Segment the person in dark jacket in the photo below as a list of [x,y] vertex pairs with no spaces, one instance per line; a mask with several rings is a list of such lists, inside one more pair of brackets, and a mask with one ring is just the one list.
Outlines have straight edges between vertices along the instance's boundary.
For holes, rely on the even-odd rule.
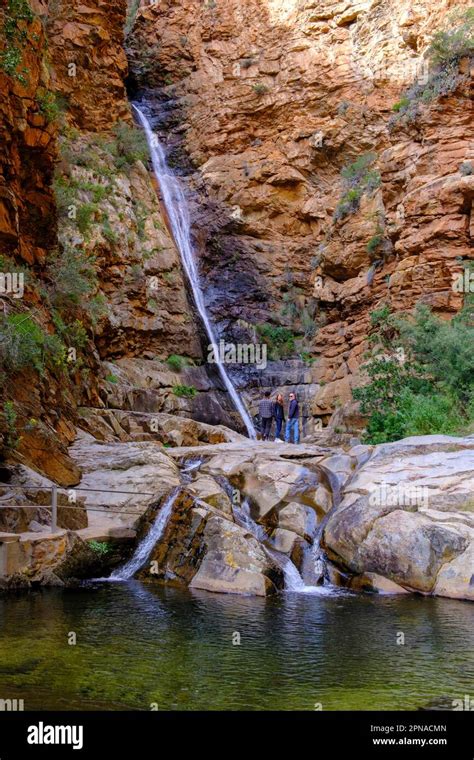
[[284,400],[282,394],[278,393],[276,397],[274,404],[274,414],[276,425],[275,440],[281,440],[281,432],[284,421],[285,423]]
[[299,443],[299,407],[298,402],[294,393],[290,393],[289,402],[288,419],[286,423],[285,436],[285,442],[289,443],[293,433],[295,445]]
[[264,399],[261,400],[259,406],[259,414],[261,421],[261,431],[263,440],[268,440],[271,431],[273,416],[273,405],[270,399],[270,391],[266,391]]

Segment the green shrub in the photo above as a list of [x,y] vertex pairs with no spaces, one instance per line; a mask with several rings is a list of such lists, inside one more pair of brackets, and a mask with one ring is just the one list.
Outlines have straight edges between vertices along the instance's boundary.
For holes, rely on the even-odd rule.
[[45,361],[52,367],[56,367],[57,369],[64,370],[67,365],[67,351],[66,347],[59,336],[56,334],[45,333],[44,342]]
[[102,542],[94,540],[88,542],[89,548],[95,553],[101,556],[107,555],[111,552],[111,548],[110,544],[106,542]]
[[146,221],[149,215],[149,213],[144,205],[141,201],[134,201],[133,204],[137,228],[137,233],[140,240],[144,241],[147,237],[146,233],[145,228]]
[[188,363],[186,357],[178,355],[170,355],[166,361],[170,369],[176,372],[181,372],[182,370]]
[[52,315],[53,323],[58,334],[67,346],[74,347],[77,349],[85,348],[88,342],[88,337],[87,332],[81,320],[76,319],[69,323],[65,323],[60,313],[53,308]]
[[118,378],[116,375],[112,374],[108,374],[105,378],[106,381],[109,382],[113,384],[117,384],[119,379]]
[[27,83],[28,68],[19,69],[23,59],[23,51],[28,43],[27,33],[24,26],[33,21],[34,15],[29,5],[28,0],[8,0],[5,12],[4,22],[2,31],[5,42],[5,46],[0,55],[0,68],[9,76],[18,80],[23,84]]
[[363,193],[372,194],[380,185],[381,181],[380,172],[371,168],[377,157],[375,153],[368,153],[360,156],[353,163],[348,165],[341,170],[341,176],[343,180],[343,185],[344,193],[337,206],[334,213],[334,221],[338,221],[353,213],[358,210]]
[[18,68],[23,58],[22,51],[16,47],[11,46],[0,53],[0,67],[8,76],[13,77],[26,84],[26,79],[23,73],[27,73],[25,68],[22,73],[18,73]]
[[463,311],[449,322],[438,318],[425,305],[419,305],[413,314],[406,316],[392,315],[386,306],[371,315],[374,331],[370,339],[371,349],[366,358],[370,359],[364,367],[369,383],[353,391],[354,398],[359,401],[362,413],[368,416],[365,440],[374,444],[396,440],[407,436],[434,433],[455,433],[460,431],[474,419],[474,323],[471,306],[467,303]]
[[384,238],[382,234],[376,232],[369,240],[366,247],[367,252],[372,256],[379,249],[383,242]]
[[66,365],[66,348],[58,335],[46,333],[34,320],[30,313],[18,313],[0,317],[0,362],[5,369],[13,372],[26,369],[31,367],[41,374],[43,373],[46,365],[63,370]]
[[173,393],[178,397],[189,398],[193,398],[197,395],[197,391],[195,387],[179,384],[178,384],[173,387]]
[[[344,167],[341,171],[341,175],[348,185],[350,187],[359,186],[368,183],[368,181],[378,177],[377,173],[370,170],[370,166],[373,164],[377,157],[375,153],[369,152],[360,156],[352,163]],[[378,187],[379,182],[377,181],[373,187]]]
[[37,102],[40,110],[45,116],[48,123],[55,121],[58,117],[60,113],[60,108],[58,102],[54,93],[46,90],[41,90],[37,95]]
[[18,446],[22,438],[18,435],[17,428],[17,416],[14,405],[12,401],[6,401],[3,406],[3,411],[2,416],[4,420],[5,428],[5,434],[4,439],[6,447],[11,450],[15,450]]
[[111,227],[110,221],[107,217],[104,221],[102,228],[102,233],[104,237],[109,243],[114,244],[118,242],[119,237],[117,233]]
[[307,351],[303,351],[299,354],[301,359],[306,365],[311,367],[315,362],[317,360]]
[[107,300],[102,293],[98,293],[87,301],[87,311],[93,327],[96,327],[100,320],[108,314]]
[[44,356],[43,352],[44,342],[44,333],[29,314],[12,314],[7,317],[3,315],[0,319],[0,356],[3,366],[13,371],[17,371],[31,366],[41,373],[44,368]]
[[71,206],[74,205],[75,199],[75,194],[74,189],[70,183],[65,177],[57,176],[53,182],[53,186],[57,208],[60,216],[67,214]]
[[465,11],[457,10],[449,18],[449,23],[453,24],[455,28],[437,31],[434,35],[428,50],[428,56],[432,63],[439,66],[458,61],[464,57],[469,57],[474,55],[474,8],[470,8]]
[[268,86],[263,83],[255,83],[252,88],[255,93],[259,96],[263,96],[264,94],[268,92],[269,89]]
[[269,355],[270,359],[277,360],[295,353],[295,337],[291,330],[282,326],[276,326],[269,324],[260,324],[256,326],[257,332],[268,347]]
[[458,432],[466,421],[461,413],[457,399],[447,394],[417,394],[410,391],[401,394],[400,409],[404,425],[403,436],[438,434],[436,433],[450,434]]
[[388,125],[391,130],[400,122],[407,123],[413,122],[420,114],[421,106],[452,93],[466,77],[461,73],[459,65],[461,58],[474,56],[474,8],[464,11],[458,11],[450,15],[449,22],[453,28],[436,32],[428,49],[427,55],[432,67],[426,82],[415,83],[407,90],[399,101],[393,107],[395,113],[389,121]]
[[114,156],[117,169],[121,170],[131,166],[139,160],[146,164],[149,157],[149,152],[146,138],[142,130],[141,130],[122,121],[116,124],[113,131],[116,141],[114,146],[111,146],[111,151]]
[[94,203],[88,202],[80,206],[77,211],[76,223],[79,230],[83,236],[87,236],[95,216],[98,211],[98,206]]
[[392,110],[397,113],[401,110],[406,108],[409,104],[410,102],[408,96],[404,96],[392,106]]
[[53,257],[47,269],[47,273],[51,281],[52,301],[55,306],[80,305],[84,308],[87,298],[97,289],[97,277],[93,259],[87,256],[83,248],[76,248],[66,245]]

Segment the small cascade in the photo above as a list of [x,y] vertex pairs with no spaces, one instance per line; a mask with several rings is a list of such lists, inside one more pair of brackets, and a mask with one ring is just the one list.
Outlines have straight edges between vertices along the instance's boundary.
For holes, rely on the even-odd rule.
[[132,579],[137,572],[144,566],[155,545],[161,538],[171,515],[172,509],[177,496],[179,492],[179,488],[175,488],[168,496],[164,503],[160,508],[154,523],[146,535],[137,547],[133,556],[121,567],[111,574],[110,580],[119,580],[123,581]]
[[213,347],[216,363],[219,373],[236,409],[241,417],[250,438],[256,439],[256,431],[250,416],[243,403],[227,372],[225,365],[221,362],[217,337],[208,315],[201,288],[199,274],[194,255],[191,239],[191,224],[188,205],[179,181],[174,175],[167,163],[164,151],[147,118],[138,106],[132,105],[144,130],[148,144],[154,172],[161,191],[173,236],[180,255],[185,272],[191,287],[196,307],[200,316],[210,343]]
[[306,585],[297,568],[290,558],[284,554],[275,550],[268,545],[268,537],[263,526],[255,522],[252,517],[250,511],[250,503],[248,499],[244,499],[241,504],[233,504],[233,511],[236,523],[248,531],[261,543],[262,547],[266,553],[283,572],[285,586],[285,590],[289,592],[303,593],[326,594],[331,593],[330,588],[314,585]]
[[322,521],[316,528],[313,538],[313,543],[311,547],[307,547],[304,554],[302,565],[302,575],[308,585],[324,585],[327,579],[327,564],[324,552],[320,544],[325,521]]
[[268,539],[266,532],[263,526],[255,522],[251,516],[250,509],[250,502],[246,497],[241,504],[237,504],[233,503],[233,511],[236,522],[239,526],[245,529],[250,533],[261,543],[262,543]]
[[188,484],[192,482],[194,475],[199,469],[202,464],[203,459],[199,458],[193,458],[185,461],[185,462],[181,470],[181,482],[184,484]]

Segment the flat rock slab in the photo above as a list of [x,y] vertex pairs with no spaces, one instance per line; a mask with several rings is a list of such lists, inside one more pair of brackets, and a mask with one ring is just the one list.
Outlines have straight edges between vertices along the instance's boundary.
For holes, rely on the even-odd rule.
[[81,431],[76,441],[70,449],[70,455],[82,470],[82,477],[77,487],[78,493],[84,500],[88,513],[90,527],[103,524],[104,519],[109,519],[132,527],[138,517],[145,512],[148,505],[179,484],[180,478],[179,468],[162,447],[152,442],[100,442],[91,435]]

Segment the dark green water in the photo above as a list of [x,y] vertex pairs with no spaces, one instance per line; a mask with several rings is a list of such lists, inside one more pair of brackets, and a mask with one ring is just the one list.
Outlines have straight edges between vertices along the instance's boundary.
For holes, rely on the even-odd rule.
[[[466,602],[418,597],[322,596],[283,594],[273,599],[246,598],[169,589],[132,582],[125,584],[106,584],[75,590],[45,590],[0,598],[0,698],[25,699],[25,709],[127,709],[148,710],[153,702],[161,709],[184,710],[313,710],[318,702],[327,710],[412,709],[474,694],[474,606]],[[68,645],[68,633],[76,632],[77,645]],[[232,645],[234,631],[240,633],[241,646]],[[398,632],[405,633],[405,646],[396,644]]]

